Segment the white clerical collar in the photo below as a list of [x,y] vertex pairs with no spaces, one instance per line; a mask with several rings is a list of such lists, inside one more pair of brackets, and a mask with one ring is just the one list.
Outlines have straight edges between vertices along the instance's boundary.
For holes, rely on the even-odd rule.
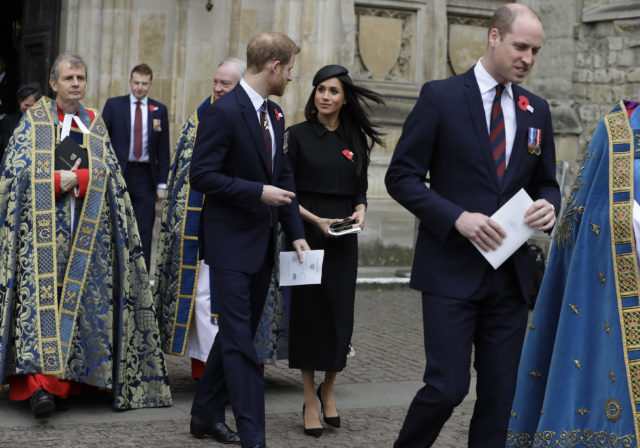
[[240,85],[242,86],[249,97],[253,106],[257,112],[263,104],[266,99],[259,94],[247,83],[246,83],[244,79],[240,79]]
[[69,135],[71,128],[73,122],[75,122],[80,131],[85,134],[89,134],[89,131],[82,121],[81,121],[79,117],[74,114],[70,114],[64,113],[64,119],[62,124],[61,137],[61,141],[65,139]]
[[[479,88],[481,95],[495,88],[498,83],[487,71],[481,63],[482,59],[481,57],[474,67],[474,72]],[[510,81],[503,85],[505,86],[505,90],[510,98],[513,98],[512,88],[512,84]]]

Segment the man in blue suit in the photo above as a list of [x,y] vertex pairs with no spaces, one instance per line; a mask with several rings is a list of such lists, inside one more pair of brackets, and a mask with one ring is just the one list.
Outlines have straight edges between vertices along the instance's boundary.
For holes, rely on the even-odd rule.
[[[269,95],[281,96],[291,78],[291,73],[299,47],[283,33],[267,32],[254,37],[247,46],[247,71],[238,85],[230,92],[209,106],[201,116],[190,168],[190,180],[192,188],[205,194],[203,217],[205,262],[210,266],[219,306],[219,330],[198,385],[192,406],[190,431],[197,439],[209,434],[222,443],[240,443],[244,447],[265,447],[264,381],[253,344],[253,340],[265,300],[274,262],[278,222],[282,223],[285,232],[302,262],[304,250],[308,250],[295,193],[293,176],[283,149],[284,117],[279,106],[266,99]],[[225,402],[228,398],[232,406],[239,435],[225,425]]]
[[150,262],[153,226],[155,218],[155,203],[163,200],[166,193],[166,184],[169,168],[169,130],[167,109],[165,105],[148,97],[148,93],[152,83],[152,69],[143,62],[132,69],[130,77],[131,94],[108,99],[104,107],[103,116],[113,147],[123,172],[134,210],[142,244],[147,268],[150,269]]
[[[471,242],[486,250],[494,250],[507,234],[490,216],[523,187],[534,200],[524,217],[525,224],[547,232],[554,226],[561,195],[555,177],[555,151],[549,106],[545,100],[518,86],[532,68],[543,40],[542,22],[535,12],[522,4],[507,4],[496,10],[491,21],[487,48],[483,58],[468,72],[448,79],[430,82],[424,85],[414,109],[406,121],[385,178],[388,193],[420,219],[410,286],[422,292],[424,339],[426,357],[425,386],[419,390],[411,404],[395,447],[427,447],[433,445],[444,423],[469,390],[472,345],[475,349],[474,367],[477,372],[477,398],[469,431],[469,447],[504,447],[518,364],[527,321],[531,262],[526,246],[521,247],[495,271]],[[430,177],[430,189],[423,184],[428,172]]]

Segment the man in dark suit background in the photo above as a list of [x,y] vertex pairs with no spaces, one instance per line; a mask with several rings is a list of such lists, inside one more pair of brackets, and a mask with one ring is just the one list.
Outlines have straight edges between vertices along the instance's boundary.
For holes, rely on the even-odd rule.
[[[209,434],[220,442],[241,444],[245,447],[265,447],[264,381],[253,344],[253,339],[265,300],[274,261],[278,222],[282,223],[285,232],[302,262],[304,250],[308,250],[298,206],[292,172],[283,150],[284,116],[279,106],[265,99],[270,95],[282,96],[289,81],[299,47],[286,35],[270,31],[254,37],[247,46],[247,71],[238,85],[230,92],[208,107],[201,117],[190,167],[191,188],[206,194],[203,214],[205,262],[210,266],[219,306],[219,330],[198,385],[192,406],[190,431],[197,439]],[[228,398],[233,409],[239,434],[232,431],[225,424],[225,402]]]
[[104,107],[103,116],[114,149],[123,172],[134,210],[143,248],[147,270],[150,266],[152,234],[155,217],[155,203],[163,200],[165,196],[170,154],[168,116],[166,105],[147,97],[152,84],[152,69],[143,62],[132,69],[129,82],[131,90],[130,94],[108,99]]
[[[469,389],[472,345],[475,349],[474,367],[477,372],[477,398],[469,431],[469,447],[504,447],[518,364],[527,321],[531,262],[525,244],[495,271],[471,243],[475,242],[484,250],[494,250],[506,235],[503,229],[489,217],[523,187],[534,201],[525,214],[524,223],[547,232],[554,226],[561,193],[555,178],[555,151],[549,106],[545,100],[518,86],[532,68],[543,40],[543,25],[535,12],[522,4],[507,4],[497,9],[491,21],[487,48],[483,58],[470,71],[449,79],[430,82],[424,85],[414,109],[407,119],[385,178],[389,194],[420,219],[410,286],[422,291],[426,367],[424,377],[425,386],[419,390],[411,404],[395,447],[431,447],[454,408],[463,400]],[[430,189],[423,184],[428,171],[430,178]]]

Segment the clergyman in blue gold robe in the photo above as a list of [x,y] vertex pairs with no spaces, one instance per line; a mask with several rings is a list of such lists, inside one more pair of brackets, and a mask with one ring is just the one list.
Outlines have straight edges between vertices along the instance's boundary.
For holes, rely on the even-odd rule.
[[637,198],[640,193],[640,110],[639,103],[622,101],[599,122],[567,200],[566,210],[558,225],[547,268],[526,338],[519,368],[517,386],[506,443],[506,447],[636,447],[638,443],[640,416],[640,313],[637,240],[640,233],[640,209]]
[[[30,399],[31,412],[37,417],[52,413],[59,401],[89,385],[113,393],[113,406],[118,409],[164,406],[172,404],[152,295],[132,207],[118,163],[112,150],[103,120],[95,110],[84,108],[80,103],[86,88],[86,64],[79,56],[65,52],[54,62],[49,83],[57,95],[56,101],[44,97],[25,113],[13,135],[3,158],[0,176],[0,328],[0,383],[10,382],[9,398],[15,400]],[[76,144],[68,159],[60,158],[60,142]],[[58,158],[70,164],[65,169],[57,166]]]
[[[228,58],[219,65],[214,76],[214,94],[205,99],[189,117],[183,127],[175,149],[167,183],[167,197],[164,203],[158,244],[154,291],[159,316],[163,350],[169,354],[192,357],[192,375],[195,379],[200,377],[217,332],[217,307],[208,265],[202,260],[201,215],[205,196],[189,187],[189,169],[200,116],[214,102],[233,89],[244,73],[247,64],[242,59]],[[267,363],[286,357],[288,350],[288,289],[278,288],[276,265],[273,275],[263,313],[255,338],[255,345],[258,357],[263,362]]]

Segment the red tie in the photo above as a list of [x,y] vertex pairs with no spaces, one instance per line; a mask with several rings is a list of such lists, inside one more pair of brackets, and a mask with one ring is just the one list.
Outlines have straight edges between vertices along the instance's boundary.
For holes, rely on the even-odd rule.
[[263,104],[260,108],[260,123],[263,129],[263,134],[265,142],[265,148],[267,152],[267,159],[268,165],[271,170],[273,169],[272,164],[272,142],[270,133],[269,128],[269,124],[266,113],[267,109],[267,101],[265,100]]
[[506,169],[506,163],[505,150],[506,146],[505,129],[505,124],[501,106],[501,95],[504,89],[503,84],[498,84],[496,87],[496,93],[492,105],[490,127],[490,140],[493,157],[495,164],[496,172],[500,185],[502,185],[503,176]]
[[142,156],[142,114],[140,105],[141,103],[140,101],[136,101],[136,105],[134,125],[134,157],[139,160]]

